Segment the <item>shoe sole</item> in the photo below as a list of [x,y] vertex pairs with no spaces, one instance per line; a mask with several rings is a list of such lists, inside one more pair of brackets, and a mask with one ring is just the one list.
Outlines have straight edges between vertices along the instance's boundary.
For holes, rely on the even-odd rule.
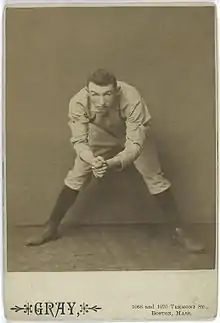
[[55,236],[49,239],[50,238],[37,242],[38,241],[34,242],[30,242],[32,241],[26,243],[25,245],[28,247],[33,247],[38,246],[54,241],[59,239],[59,238],[58,234],[57,236]]

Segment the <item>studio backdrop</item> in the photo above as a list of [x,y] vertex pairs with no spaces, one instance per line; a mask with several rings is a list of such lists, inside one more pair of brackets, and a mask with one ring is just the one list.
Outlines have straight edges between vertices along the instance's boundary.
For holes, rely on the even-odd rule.
[[[5,107],[6,123],[6,154],[7,220],[9,224],[42,223],[46,220],[63,184],[64,177],[73,164],[75,155],[70,143],[70,131],[67,124],[68,106],[70,98],[85,85],[87,74],[100,67],[108,69],[115,73],[117,78],[133,85],[140,91],[147,104],[153,119],[153,131],[158,147],[163,170],[172,183],[174,195],[182,215],[189,222],[213,222],[215,218],[215,74],[215,23],[214,8],[205,7],[142,7],[58,8],[7,8],[6,19],[6,80],[6,103]],[[85,223],[111,223],[164,221],[136,170],[129,170],[106,179],[100,186],[95,180],[70,212],[69,217],[75,221]]]

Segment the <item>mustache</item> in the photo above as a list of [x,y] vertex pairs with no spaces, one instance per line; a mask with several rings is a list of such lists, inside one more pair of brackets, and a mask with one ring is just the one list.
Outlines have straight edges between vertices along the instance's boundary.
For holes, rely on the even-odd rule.
[[107,105],[100,105],[102,106],[97,105],[95,106],[94,107],[94,111],[98,111],[109,108],[109,106]]

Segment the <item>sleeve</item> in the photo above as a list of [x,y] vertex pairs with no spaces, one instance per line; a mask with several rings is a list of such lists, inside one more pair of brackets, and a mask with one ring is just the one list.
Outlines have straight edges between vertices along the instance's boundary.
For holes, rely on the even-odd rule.
[[82,159],[87,162],[91,160],[91,158],[94,158],[91,148],[89,147],[88,140],[88,130],[89,118],[85,110],[83,105],[78,102],[76,102],[73,97],[70,101],[69,108],[69,120],[68,124],[71,130],[71,138],[70,140],[77,154]]
[[151,123],[151,117],[149,113],[146,105],[143,99],[141,98],[136,104],[127,106],[124,111],[126,119],[126,138],[125,147],[123,151],[118,154],[113,158],[115,162],[117,162],[121,164],[120,170],[124,169],[127,166],[133,163],[137,159],[141,152],[147,135],[148,130],[150,129]]

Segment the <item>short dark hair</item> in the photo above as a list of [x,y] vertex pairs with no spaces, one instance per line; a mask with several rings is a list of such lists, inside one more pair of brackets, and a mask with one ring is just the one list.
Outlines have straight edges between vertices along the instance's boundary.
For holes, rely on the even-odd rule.
[[90,82],[91,82],[97,85],[102,86],[112,85],[111,84],[114,86],[115,89],[117,86],[117,82],[116,78],[114,74],[104,69],[98,69],[91,73],[87,79],[87,86],[88,86]]

